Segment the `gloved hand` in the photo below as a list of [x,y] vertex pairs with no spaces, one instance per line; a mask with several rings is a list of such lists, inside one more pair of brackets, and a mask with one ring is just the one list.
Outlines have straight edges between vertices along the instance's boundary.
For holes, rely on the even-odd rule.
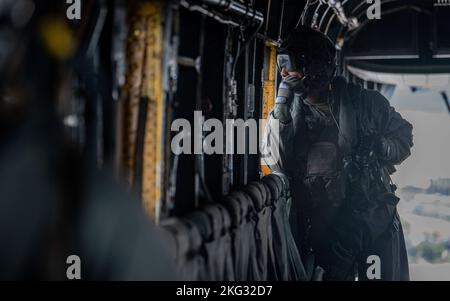
[[304,79],[294,75],[289,75],[284,78],[283,79],[280,84],[278,89],[278,93],[277,97],[281,97],[292,98],[293,94],[297,93],[301,93],[305,91]]
[[291,120],[290,109],[291,104],[294,98],[294,94],[303,92],[305,88],[302,78],[293,75],[289,75],[283,79],[279,86],[277,96],[273,113],[275,118],[279,119],[281,123],[286,123]]
[[371,154],[372,153],[378,156],[383,156],[384,154],[384,146],[382,137],[378,134],[370,134],[372,135],[365,136],[361,138],[359,143],[358,150],[358,154],[362,156],[370,156]]

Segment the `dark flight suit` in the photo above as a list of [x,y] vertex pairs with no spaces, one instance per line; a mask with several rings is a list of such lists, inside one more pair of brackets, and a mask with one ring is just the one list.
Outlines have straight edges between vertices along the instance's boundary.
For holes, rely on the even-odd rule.
[[[396,206],[399,199],[394,195],[395,188],[389,176],[395,171],[394,165],[399,164],[409,156],[412,145],[412,125],[401,117],[379,92],[363,89],[356,85],[349,84],[341,77],[336,77],[332,83],[329,98],[329,104],[318,106],[310,105],[297,94],[290,100],[278,99],[267,124],[262,152],[270,155],[279,150],[279,159],[276,164],[269,164],[272,170],[282,172],[291,178],[294,198],[290,215],[292,228],[296,241],[303,256],[314,255],[317,264],[325,269],[324,280],[353,280],[357,274],[359,280],[364,280],[369,273],[369,279],[373,279],[367,268],[373,264],[370,255],[376,255],[380,260],[381,271],[380,276],[381,280],[409,280],[408,263],[403,233]],[[279,121],[279,135],[276,136],[274,122]]]

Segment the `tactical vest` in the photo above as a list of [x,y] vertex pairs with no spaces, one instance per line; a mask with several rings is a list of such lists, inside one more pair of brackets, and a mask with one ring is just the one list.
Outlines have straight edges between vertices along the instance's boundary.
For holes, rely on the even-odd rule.
[[342,159],[338,144],[338,129],[330,113],[325,116],[319,116],[313,112],[314,109],[305,104],[304,109],[305,113],[306,135],[308,150],[306,156],[306,162],[303,182],[307,190],[309,199],[312,205],[327,206],[339,206],[341,199],[341,195],[339,191],[339,185],[338,181],[339,175],[342,169],[341,165]]
[[357,142],[357,118],[356,109],[357,101],[360,97],[361,89],[357,86],[347,84],[344,79],[338,77],[333,80],[331,96],[331,111],[324,116],[319,116],[308,104],[302,104],[301,109],[302,119],[304,124],[300,126],[301,130],[297,133],[302,137],[298,139],[300,148],[300,163],[303,174],[301,175],[311,206],[325,206],[340,207],[346,196],[346,183],[345,164]]

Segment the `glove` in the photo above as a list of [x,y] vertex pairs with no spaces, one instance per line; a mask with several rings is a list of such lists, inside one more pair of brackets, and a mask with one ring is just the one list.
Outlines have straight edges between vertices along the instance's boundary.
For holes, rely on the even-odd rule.
[[364,156],[370,156],[371,154],[372,153],[378,156],[383,156],[385,152],[384,151],[384,147],[385,143],[383,143],[383,138],[378,134],[370,134],[372,135],[365,136],[361,138],[359,145],[359,150],[358,151],[359,155]]
[[279,86],[277,96],[273,113],[275,118],[279,119],[281,123],[286,123],[291,120],[290,107],[295,93],[300,93],[304,91],[305,87],[303,82],[303,78],[296,76],[289,75],[283,79]]
[[279,97],[280,98],[280,102],[283,102],[283,98],[285,98],[287,102],[291,102],[294,94],[297,93],[301,93],[305,91],[306,89],[304,82],[304,78],[301,78],[297,76],[291,75],[289,75],[283,79],[280,84],[278,90],[277,101]]

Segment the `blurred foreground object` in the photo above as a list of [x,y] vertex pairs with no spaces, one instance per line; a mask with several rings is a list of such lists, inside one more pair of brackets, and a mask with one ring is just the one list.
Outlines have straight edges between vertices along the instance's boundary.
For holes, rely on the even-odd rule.
[[[84,48],[73,39],[76,35],[63,19],[57,19],[55,15],[64,16],[64,6],[34,1],[1,1],[0,6],[0,18],[3,25],[0,30],[0,41],[2,52],[0,56],[0,180],[0,280],[66,280],[67,256],[76,255],[81,258],[81,280],[171,280],[175,278],[173,263],[158,231],[146,216],[138,201],[114,179],[107,163],[101,171],[92,159],[65,140],[62,120],[57,113],[61,100],[58,96],[71,94],[70,88],[65,81],[71,78],[70,72],[71,60],[78,50],[74,47]],[[33,12],[25,26],[22,22],[14,23],[14,16],[25,14],[31,7]]]

